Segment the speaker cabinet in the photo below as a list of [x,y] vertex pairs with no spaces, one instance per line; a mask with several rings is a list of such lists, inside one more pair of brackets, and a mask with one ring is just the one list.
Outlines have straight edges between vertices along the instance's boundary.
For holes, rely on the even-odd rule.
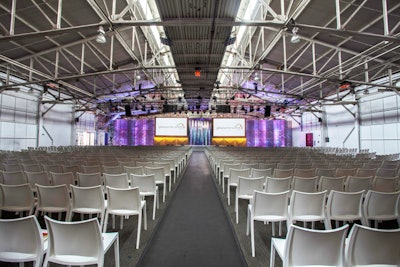
[[125,105],[125,116],[129,117],[132,116],[131,109],[130,105]]
[[270,117],[271,113],[271,106],[267,106],[269,105],[265,106],[264,117]]

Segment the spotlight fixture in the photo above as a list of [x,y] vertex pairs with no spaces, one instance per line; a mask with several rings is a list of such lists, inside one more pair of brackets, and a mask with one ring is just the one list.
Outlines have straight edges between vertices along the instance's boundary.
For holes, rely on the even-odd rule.
[[196,69],[195,67],[195,72],[194,72],[196,77],[200,77],[201,75],[201,68],[197,67]]
[[102,44],[106,43],[106,39],[105,32],[102,26],[99,26],[98,31],[97,29],[98,34],[96,38],[96,42]]
[[296,44],[300,42],[300,38],[298,34],[297,33],[299,29],[298,27],[293,27],[292,32],[293,34],[291,38],[291,43]]

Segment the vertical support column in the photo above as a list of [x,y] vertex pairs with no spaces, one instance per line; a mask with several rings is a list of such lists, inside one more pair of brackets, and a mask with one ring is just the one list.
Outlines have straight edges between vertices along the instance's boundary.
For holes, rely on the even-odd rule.
[[59,65],[59,50],[56,51],[55,67],[55,75],[54,73],[55,78],[58,78],[58,73],[59,75],[58,71]]
[[341,50],[339,50],[338,53],[338,58],[339,74],[339,79],[341,79],[342,81],[343,77],[342,62]]
[[62,13],[62,0],[58,0],[58,5],[57,16],[57,20],[56,27],[57,29],[61,29],[61,25]]
[[16,8],[17,0],[13,0],[12,3],[11,11],[10,26],[9,33],[11,36],[14,35],[15,24],[15,20]]
[[30,62],[29,75],[28,81],[31,82],[33,79],[33,73],[32,71],[34,66],[33,63],[33,58],[30,58]]
[[365,71],[364,75],[365,73],[365,82],[369,82],[369,77],[368,66],[368,62],[365,62],[364,67]]
[[287,71],[287,58],[286,43],[286,36],[284,32],[282,35],[283,52],[283,64],[284,62],[283,70],[286,71]]
[[335,0],[336,11],[336,15],[337,29],[341,29],[342,26],[341,25],[340,6],[340,0]]
[[361,124],[360,117],[360,108],[358,100],[357,103],[355,106],[356,110],[355,111],[355,128],[357,136],[357,149],[359,153],[362,148],[361,147],[361,131],[360,122]]
[[80,73],[83,74],[84,72],[84,66],[85,50],[85,43],[82,43],[81,50],[81,60]]
[[312,51],[313,67],[313,74],[315,75],[317,74],[316,65],[315,49],[315,44],[313,41],[312,46]]
[[387,36],[389,35],[389,31],[388,16],[387,4],[387,0],[382,0],[382,7],[383,19],[384,31],[384,35]]
[[284,19],[285,15],[285,5],[284,0],[282,0],[280,1],[281,7],[281,15]]
[[113,70],[113,54],[114,48],[113,50],[114,46],[114,35],[111,35],[110,50],[110,56],[109,69],[112,70]]

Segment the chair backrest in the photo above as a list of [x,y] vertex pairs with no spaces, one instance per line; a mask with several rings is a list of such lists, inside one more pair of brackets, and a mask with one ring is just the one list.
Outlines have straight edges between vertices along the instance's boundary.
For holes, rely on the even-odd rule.
[[154,174],[156,181],[156,183],[165,183],[166,180],[164,172],[164,168],[162,167],[151,167],[145,166],[144,169],[145,174]]
[[108,174],[120,174],[125,172],[123,167],[119,166],[103,166],[103,174],[107,173]]
[[375,175],[377,176],[386,177],[397,177],[398,170],[397,169],[397,168],[390,169],[386,168],[379,168],[376,173]]
[[294,171],[293,167],[292,169],[274,169],[273,176],[275,178],[285,178],[291,176],[293,176]]
[[3,170],[6,171],[11,172],[18,171],[22,171],[23,169],[23,168],[20,164],[16,163],[6,164],[8,163],[3,163]]
[[294,176],[300,177],[307,178],[315,177],[315,174],[316,170],[314,168],[302,169],[295,168],[294,171]]
[[252,197],[254,191],[261,191],[263,190],[263,186],[265,182],[266,178],[265,177],[251,178],[238,176],[238,182],[237,195],[240,196],[245,196]]
[[331,190],[329,194],[326,209],[327,216],[332,220],[338,220],[347,221],[360,220],[362,217],[362,204],[364,196],[364,191],[356,192],[346,192]]
[[252,163],[248,162],[250,163],[241,163],[241,168],[244,169],[257,169],[259,168],[259,164],[257,163]]
[[26,211],[30,216],[33,212],[34,204],[34,196],[30,186],[27,182],[26,184],[16,185],[8,185],[0,184],[0,188],[2,197],[2,201],[0,201],[1,207],[0,205],[0,210],[20,212]]
[[283,266],[309,266],[313,265],[324,266],[345,266],[345,257],[344,252],[346,233],[347,235],[348,226],[347,224],[339,228],[331,230],[317,230],[309,229],[293,225],[290,227],[286,238],[286,244],[284,252],[284,259]]
[[290,200],[289,210],[289,214],[293,221],[302,217],[319,217],[324,218],[325,216],[326,191],[310,193],[293,190]]
[[377,169],[375,168],[358,168],[357,173],[356,171],[356,176],[359,177],[368,177],[375,176],[376,174]]
[[372,181],[373,177],[372,176],[366,177],[360,177],[352,176],[348,176],[345,183],[345,191],[350,192],[356,192],[364,190],[367,191],[371,188]]
[[27,179],[25,174],[24,171],[5,171],[1,174],[3,174],[3,183],[7,185],[16,185],[23,184],[27,183]]
[[288,218],[288,212],[289,190],[277,193],[269,193],[258,191],[253,192],[253,198],[252,213],[254,217],[269,215],[270,216],[280,216]]
[[240,169],[240,163],[227,163],[223,165],[223,170],[224,176],[229,176],[230,174],[230,169]]
[[58,173],[62,173],[63,172],[62,165],[50,164],[51,165],[46,164],[42,164],[43,171]]
[[239,176],[244,177],[250,177],[250,169],[230,169],[229,172],[229,183],[232,184],[238,184],[239,178]]
[[277,164],[277,169],[294,169],[294,161],[293,163],[279,162]]
[[400,266],[400,228],[396,229],[376,229],[365,226],[354,224],[349,234],[348,241],[346,245],[346,263],[348,267],[357,266]]
[[136,166],[149,167],[153,167],[153,161],[136,161]]
[[293,176],[291,185],[291,189],[303,192],[316,192],[317,190],[317,186],[319,181],[319,177],[317,176],[310,178],[305,178],[301,177]]
[[367,220],[387,220],[398,219],[399,215],[399,210],[398,208],[400,195],[400,191],[394,192],[380,192],[369,190],[366,194],[363,207],[364,215]]
[[64,173],[60,173],[50,172],[51,182],[52,185],[54,186],[59,185],[63,185],[63,184],[67,185],[68,190],[70,190],[70,185],[74,185],[75,183],[75,177],[73,173],[71,172]]
[[42,166],[38,164],[22,164],[23,170],[26,172],[39,172],[43,171]]
[[131,180],[131,186],[134,187],[138,187],[141,193],[144,193],[149,192],[154,193],[156,190],[156,184],[155,175],[153,174],[143,175],[131,174],[130,178]]
[[131,166],[124,166],[124,171],[128,174],[129,178],[131,174],[142,175],[144,174],[144,170],[143,166],[135,166],[137,167]]
[[90,187],[85,187],[71,186],[71,210],[81,209],[85,209],[98,210],[98,213],[104,213],[105,208],[104,195],[103,189],[101,185]]
[[251,168],[250,175],[250,177],[260,177],[262,176],[266,178],[267,177],[271,177],[272,175],[272,170],[270,169],[263,169]]
[[397,188],[398,178],[396,177],[385,177],[375,176],[372,181],[372,184],[371,189],[375,191],[384,192],[395,192]]
[[349,176],[355,176],[357,172],[357,169],[355,168],[337,168],[336,173],[336,177]]
[[317,168],[316,171],[316,175],[319,176],[324,176],[335,177],[336,173],[336,168]]
[[81,165],[81,171],[84,173],[88,173],[86,174],[93,173],[102,173],[102,170],[101,165]]
[[44,250],[43,239],[40,226],[35,216],[30,216],[14,219],[0,219],[0,261],[10,262],[14,262],[35,261],[36,265],[34,266],[40,266]]
[[140,191],[138,187],[132,188],[113,188],[106,185],[108,202],[107,211],[108,212],[112,213],[113,210],[127,210],[135,212],[140,213],[141,207],[141,200]]
[[[48,232],[49,247],[46,256],[46,261],[52,262],[53,260],[57,261],[57,258],[65,260],[64,264],[70,265],[68,263],[73,264],[75,261],[82,262],[86,261],[91,264],[100,264],[97,266],[103,266],[104,258],[102,235],[100,229],[99,224],[96,218],[83,221],[64,222],[53,220],[46,216],[45,219]],[[70,259],[71,261],[67,263],[66,259]]]
[[50,186],[50,179],[48,173],[44,171],[39,171],[41,172],[26,172],[26,175],[28,182],[33,190],[36,191],[36,184],[48,186]]
[[109,174],[105,173],[104,175],[104,179],[105,185],[110,187],[117,188],[128,188],[129,186],[129,182],[127,173],[115,174]]
[[36,211],[36,214],[38,214],[38,211],[51,212],[68,212],[70,208],[70,197],[68,187],[64,184],[61,185],[49,186],[36,185],[37,189],[38,199]]
[[265,192],[270,193],[277,193],[286,191],[290,189],[292,180],[292,177],[281,178],[277,178],[267,177],[266,179]]
[[328,195],[331,190],[339,191],[343,191],[345,190],[345,186],[346,176],[338,177],[333,177],[321,176],[319,182],[318,187],[318,191],[322,191],[326,190]]
[[78,185],[81,187],[91,187],[93,186],[102,185],[102,178],[101,173],[82,173],[78,172],[77,175]]

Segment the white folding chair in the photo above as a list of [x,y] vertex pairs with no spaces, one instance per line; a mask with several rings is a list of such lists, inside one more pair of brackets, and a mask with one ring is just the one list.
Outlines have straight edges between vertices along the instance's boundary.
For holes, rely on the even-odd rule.
[[239,199],[245,199],[251,202],[252,198],[253,200],[253,195],[254,191],[261,191],[263,190],[263,186],[265,182],[265,177],[254,178],[242,177],[238,176],[238,185],[235,196],[235,204],[236,222],[238,225],[239,221]]
[[[120,230],[123,226],[123,221],[124,217],[129,216],[138,216],[137,239],[136,246],[137,250],[139,247],[142,218],[143,217],[144,230],[147,230],[147,224],[146,201],[141,199],[139,188],[112,188],[107,185],[107,189],[108,205],[106,211],[104,224],[103,228],[103,232],[106,232],[107,228],[108,220],[109,215],[113,215],[121,216],[120,221]],[[115,217],[113,216],[113,220],[112,224],[113,230],[115,227]]]
[[326,224],[327,229],[332,229],[332,225],[331,222],[332,220],[336,222],[336,229],[339,221],[348,222],[352,222],[358,220],[362,221],[363,217],[362,204],[364,196],[364,191],[356,192],[347,192],[331,190],[329,194],[327,203],[326,208]]
[[331,230],[318,230],[305,228],[294,225],[290,226],[286,239],[274,238],[271,239],[271,244],[270,267],[275,266],[275,255],[276,251],[282,260],[282,267],[301,266],[328,266],[345,267],[345,255],[344,251],[346,235],[349,227],[347,224],[341,227]]
[[156,208],[159,208],[158,186],[156,186],[156,182],[154,174],[145,175],[141,175],[131,174],[131,186],[134,187],[138,187],[140,192],[140,194],[143,198],[143,199],[147,196],[153,196],[153,215],[152,219],[154,220],[155,218]]
[[153,174],[155,177],[157,187],[158,185],[162,185],[163,189],[163,202],[165,202],[166,192],[167,191],[166,186],[166,178],[164,174],[164,168],[162,167],[149,167],[145,166],[144,169],[145,174]]
[[0,211],[4,211],[17,212],[22,216],[24,211],[28,215],[32,215],[34,208],[34,197],[33,193],[29,184],[13,185],[8,185],[0,184],[0,189],[2,197],[2,201],[0,201]]
[[47,186],[40,185],[36,184],[38,198],[37,205],[35,212],[35,216],[38,216],[39,212],[46,213],[58,213],[58,219],[61,220],[62,213],[66,213],[65,219],[67,221],[71,203],[70,200],[69,191],[67,185]]
[[229,175],[227,183],[227,191],[228,205],[230,205],[230,201],[231,197],[230,190],[231,187],[235,187],[235,191],[238,185],[239,177],[250,177],[250,169],[229,169]]
[[94,214],[99,215],[100,221],[100,228],[103,226],[106,204],[104,197],[103,187],[100,185],[90,187],[85,187],[71,186],[71,205],[68,216],[68,221],[72,221],[73,213],[80,213],[82,218],[84,214],[89,214],[90,216]]
[[[325,211],[326,191],[310,193],[293,190],[290,200],[289,211],[289,224],[293,224],[297,221],[302,221],[304,226],[306,226],[307,222],[311,222],[313,228],[316,221],[323,221],[325,224]],[[326,225],[324,229],[327,229]]]
[[252,256],[255,257],[254,225],[254,221],[272,222],[272,235],[275,235],[275,222],[279,222],[279,235],[282,235],[282,229],[281,225],[283,221],[287,221],[288,217],[288,209],[289,191],[278,193],[268,193],[257,191],[255,191],[253,195],[253,199],[252,203],[248,205],[246,235],[248,235],[250,229],[251,238]]
[[48,239],[49,245],[43,265],[43,267],[47,267],[51,263],[71,266],[72,265],[90,265],[95,264],[100,267],[104,267],[104,256],[111,246],[114,246],[115,267],[119,267],[119,237],[117,232],[113,233],[101,233],[99,224],[96,218],[90,219],[85,221],[67,222],[62,222],[51,219],[46,216],[45,219],[48,232]]
[[291,189],[303,192],[315,192],[317,191],[317,187],[319,180],[319,176],[313,177],[308,178],[310,177],[305,178],[301,177],[293,176],[291,185]]
[[33,266],[37,267],[41,266],[44,252],[44,240],[42,236],[42,232],[39,224],[35,216],[31,215],[30,216],[16,219],[0,219],[0,262],[17,262],[21,263],[33,261]]
[[399,228],[400,226],[400,217],[399,213],[400,191],[394,192],[380,192],[369,190],[366,194],[363,206],[364,218],[363,225],[370,226],[370,221],[374,221],[374,227],[378,228],[378,222],[381,221],[393,220],[397,220]]
[[80,187],[91,187],[100,185],[104,185],[103,184],[101,173],[82,173],[78,172],[77,175],[77,182]]

